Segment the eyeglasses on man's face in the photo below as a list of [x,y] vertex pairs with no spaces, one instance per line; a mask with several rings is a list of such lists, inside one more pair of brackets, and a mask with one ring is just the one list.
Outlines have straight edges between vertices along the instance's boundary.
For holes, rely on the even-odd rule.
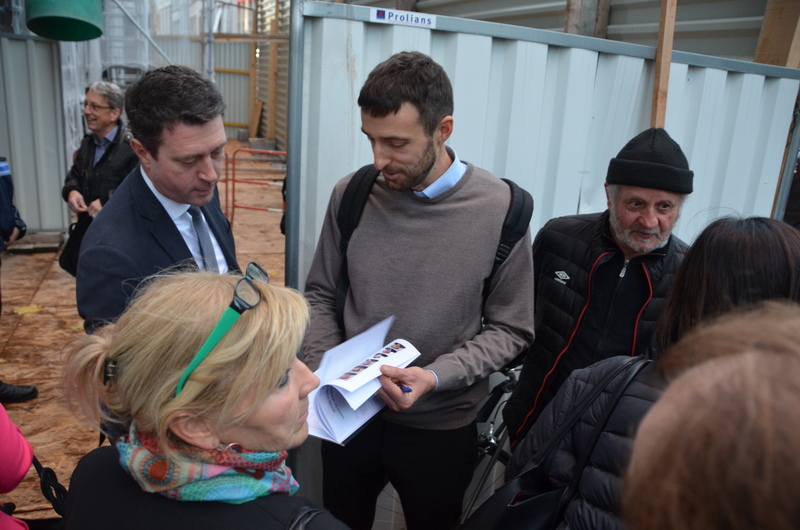
[[102,109],[110,109],[114,108],[110,106],[99,105],[88,101],[84,101],[80,103],[82,104],[81,105],[84,109],[88,106],[92,111],[96,112]]

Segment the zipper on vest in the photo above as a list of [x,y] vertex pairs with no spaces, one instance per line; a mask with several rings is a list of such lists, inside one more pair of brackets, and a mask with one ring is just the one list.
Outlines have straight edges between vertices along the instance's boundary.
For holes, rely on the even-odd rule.
[[624,263],[623,267],[620,272],[619,277],[620,278],[624,278],[628,265],[630,262],[630,260],[626,258],[624,261]]

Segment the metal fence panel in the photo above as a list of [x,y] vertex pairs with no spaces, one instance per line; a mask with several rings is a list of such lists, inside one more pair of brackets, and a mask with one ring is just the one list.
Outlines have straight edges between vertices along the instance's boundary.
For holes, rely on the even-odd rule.
[[[606,203],[603,185],[609,161],[629,139],[649,125],[655,53],[652,48],[588,38],[473,21],[439,17],[437,30],[369,23],[370,8],[308,2],[304,6],[304,52],[300,179],[301,197],[298,250],[300,286],[308,270],[331,189],[337,180],[372,159],[369,145],[361,133],[357,94],[371,68],[397,51],[415,49],[431,55],[449,72],[455,91],[455,130],[450,142],[461,158],[512,180],[531,191],[537,204],[531,226],[535,233],[551,217],[604,210]],[[681,144],[695,173],[695,192],[687,201],[675,234],[691,242],[710,220],[725,214],[770,216],[773,210],[800,77],[799,71],[675,52],[671,69],[666,129]]]

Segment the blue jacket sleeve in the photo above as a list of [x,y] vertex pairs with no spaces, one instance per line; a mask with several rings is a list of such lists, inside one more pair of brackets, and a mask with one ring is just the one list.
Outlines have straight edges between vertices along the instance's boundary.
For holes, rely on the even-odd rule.
[[11,174],[9,165],[5,157],[0,157],[0,240],[0,250],[4,249],[4,242],[8,241],[14,228],[19,228],[20,232],[20,238],[26,233],[26,225],[21,218],[17,209],[13,203],[13,184],[11,178]]

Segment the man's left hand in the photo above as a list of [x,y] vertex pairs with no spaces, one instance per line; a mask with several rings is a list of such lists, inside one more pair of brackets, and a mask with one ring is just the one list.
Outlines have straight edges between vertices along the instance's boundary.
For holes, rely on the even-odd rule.
[[99,199],[96,199],[90,203],[87,208],[87,211],[92,218],[96,217],[102,209],[103,207]]
[[[436,387],[436,378],[430,371],[417,367],[405,369],[385,365],[380,368],[383,375],[379,377],[382,387],[379,391],[379,395],[384,399],[391,410],[400,411],[409,409],[416,401]],[[402,391],[401,386],[412,391]]]

